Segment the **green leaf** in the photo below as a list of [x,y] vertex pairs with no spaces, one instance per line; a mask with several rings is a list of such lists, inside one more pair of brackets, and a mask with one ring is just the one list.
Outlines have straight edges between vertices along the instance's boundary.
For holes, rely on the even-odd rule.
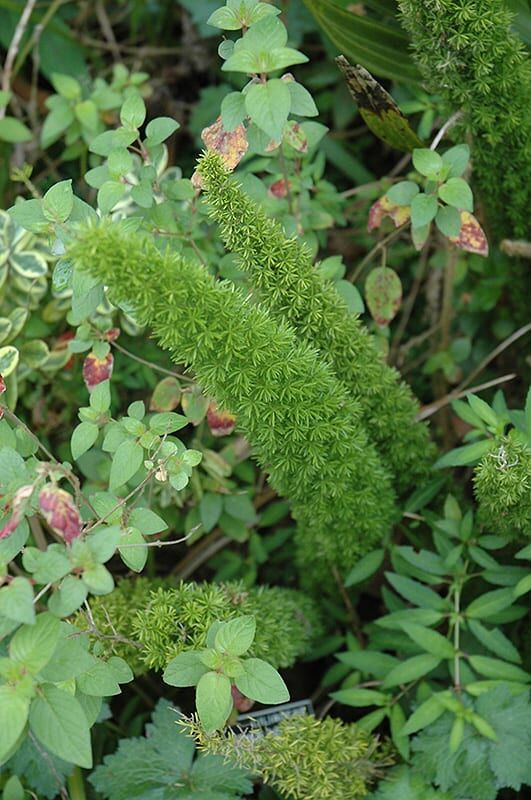
[[200,658],[200,653],[194,652],[183,652],[174,657],[168,664],[163,674],[163,679],[168,685],[179,687],[185,687],[197,685],[202,676],[206,674],[210,670],[202,662]]
[[411,222],[414,227],[420,228],[430,223],[436,217],[438,206],[437,200],[435,196],[422,193],[418,193],[413,199],[411,203]]
[[180,430],[189,424],[189,420],[184,416],[173,412],[165,412],[154,415],[150,420],[149,425],[150,429],[155,433],[159,435],[168,434]]
[[215,10],[209,17],[206,23],[211,26],[219,28],[223,30],[237,30],[241,29],[243,25],[241,20],[237,13],[232,9],[225,6]]
[[440,171],[443,166],[443,161],[440,155],[430,149],[425,148],[421,149],[413,149],[412,159],[415,169],[421,174],[426,177],[435,175]]
[[442,156],[443,163],[450,168],[448,177],[460,177],[465,170],[469,160],[470,154],[470,150],[468,144],[461,144],[453,147],[446,151]]
[[419,188],[418,184],[412,181],[400,181],[389,190],[386,192],[386,196],[391,203],[401,206],[406,206],[410,205],[413,199],[419,192]]
[[214,527],[220,518],[223,508],[223,498],[221,494],[212,492],[206,492],[201,499],[199,506],[199,513],[201,522],[206,533],[210,532]]
[[287,83],[276,78],[263,83],[253,85],[245,95],[245,104],[246,110],[252,121],[272,139],[279,142],[290,111],[291,97]]
[[501,630],[497,628],[489,629],[484,626],[478,621],[473,619],[468,619],[468,627],[477,640],[488,649],[503,659],[514,662],[520,663],[521,659],[518,651]]
[[531,675],[522,669],[514,665],[501,660],[483,656],[474,655],[469,657],[469,661],[474,670],[488,678],[526,683],[531,681]]
[[46,682],[56,683],[71,680],[90,669],[94,663],[94,658],[88,651],[82,638],[78,638],[73,635],[77,632],[74,627],[70,633],[65,625],[63,637],[56,648],[51,659],[41,672],[40,678]]
[[81,705],[72,695],[50,684],[45,684],[40,687],[38,696],[31,703],[29,717],[31,730],[45,748],[51,752],[67,761],[85,768],[92,768],[92,759],[89,727]]
[[110,176],[115,179],[118,179],[130,171],[133,165],[133,161],[132,156],[126,148],[122,147],[117,147],[112,150],[108,157],[107,164],[107,170]]
[[255,637],[256,629],[256,624],[255,617],[250,615],[245,615],[222,623],[219,627],[216,634],[214,646],[216,650],[234,656],[238,656],[242,655],[249,650]]
[[108,157],[113,150],[118,147],[127,147],[134,142],[137,137],[137,130],[130,131],[123,128],[118,129],[105,131],[94,138],[90,144],[89,150],[94,153],[101,156]]
[[124,195],[126,188],[124,184],[118,181],[109,180],[104,183],[103,184],[98,191],[97,198],[97,202],[100,209],[103,214],[109,213]]
[[430,725],[434,722],[444,713],[446,709],[439,701],[437,696],[433,695],[420,705],[408,719],[402,731],[403,735],[410,735]]
[[245,99],[241,92],[230,92],[223,100],[221,104],[221,115],[223,127],[228,132],[234,131],[243,121],[247,114],[245,106]]
[[3,789],[2,800],[24,800],[25,796],[25,791],[23,786],[19,779],[16,775],[12,775],[6,782]]
[[455,654],[453,645],[441,634],[426,627],[412,623],[402,623],[402,628],[407,635],[423,650],[438,658],[453,658]]
[[88,591],[86,586],[80,578],[72,575],[67,575],[53,593],[48,602],[48,608],[51,613],[60,618],[69,616],[81,606],[87,597]]
[[98,128],[99,118],[98,110],[96,104],[91,100],[86,100],[76,104],[74,108],[74,113],[77,119],[85,129],[91,133],[96,132]]
[[514,588],[514,597],[516,598],[522,596],[530,591],[531,591],[531,574],[528,574],[520,579]]
[[133,440],[128,440],[120,444],[113,457],[110,474],[109,485],[110,490],[113,491],[127,483],[133,477],[143,464],[144,458],[144,451],[142,447]]
[[0,588],[0,614],[16,622],[32,625],[35,621],[35,612],[33,602],[33,590],[30,583],[26,578],[20,577],[15,577],[8,585]]
[[8,116],[0,119],[0,140],[11,143],[18,143],[30,141],[33,137],[31,130],[24,124],[15,118]]
[[414,681],[423,676],[428,674],[440,664],[441,659],[431,655],[425,654],[410,657],[398,665],[387,675],[381,687],[385,689]]
[[439,187],[438,192],[439,198],[449,205],[456,208],[472,212],[474,207],[472,191],[467,183],[461,178],[455,176]]
[[[106,563],[114,554],[122,535],[122,528],[118,525],[111,525],[103,524],[98,526],[91,531],[85,540],[95,560],[100,564]],[[122,509],[119,508],[116,513],[119,517]]]
[[383,680],[388,673],[396,666],[400,663],[398,659],[388,654],[375,651],[364,650],[358,651],[350,651],[342,653],[338,653],[336,657],[343,663],[352,667],[364,673],[372,675],[379,680]]
[[377,549],[363,556],[349,573],[344,582],[344,586],[348,588],[353,585],[358,584],[363,582],[373,575],[380,567],[385,556],[385,549]]
[[514,599],[512,588],[504,588],[484,593],[470,603],[464,613],[467,618],[476,619],[485,619],[509,607],[512,603]]
[[90,422],[83,422],[74,429],[70,444],[72,456],[74,460],[78,459],[93,446],[98,436],[99,430],[98,425]]
[[445,608],[446,604],[444,599],[431,589],[412,579],[402,575],[386,572],[387,579],[400,595],[410,602],[423,608],[438,610]]
[[494,429],[498,427],[500,420],[495,412],[487,403],[477,396],[473,394],[467,394],[466,398],[473,412],[477,415],[489,426]]
[[95,595],[104,595],[110,593],[114,587],[114,581],[112,575],[102,564],[97,564],[84,570],[82,574],[82,578],[87,588]]
[[453,449],[438,459],[434,465],[435,470],[449,467],[470,465],[478,461],[492,449],[492,440],[488,439]]
[[81,86],[78,81],[69,75],[58,73],[52,73],[51,78],[51,82],[57,93],[68,100],[75,100],[81,96]]
[[459,212],[457,209],[450,206],[445,206],[438,209],[435,221],[438,228],[442,234],[448,237],[458,237],[461,227],[461,217]]
[[333,286],[346,305],[350,314],[362,314],[365,309],[364,303],[361,295],[357,287],[347,280],[338,280]]
[[318,115],[318,110],[311,94],[304,86],[295,81],[286,81],[291,98],[291,104],[290,113],[299,116],[310,117]]
[[9,644],[9,655],[11,660],[24,666],[29,673],[34,674],[38,673],[51,659],[60,637],[60,621],[49,613],[43,613],[38,615],[35,625],[23,625],[14,635]]
[[119,695],[121,691],[120,686],[113,669],[104,662],[94,658],[90,667],[77,676],[76,680],[79,688],[85,695],[100,697]]
[[0,686],[0,765],[10,756],[12,751],[23,731],[27,721],[28,715],[29,702],[27,698],[18,693],[16,687],[5,684]]
[[74,112],[69,103],[63,98],[59,98],[62,102],[54,104],[53,110],[47,116],[44,122],[41,132],[41,146],[46,149],[58,139],[68,129],[75,119]]
[[269,704],[283,703],[289,700],[289,692],[283,680],[277,671],[268,663],[260,659],[250,658],[242,662],[244,673],[235,679],[236,686],[245,696],[262,703]]
[[371,16],[352,13],[335,0],[305,0],[306,5],[312,13],[319,25],[336,46],[351,62],[359,62],[376,75],[401,82],[420,83],[421,79],[419,72],[412,59],[408,37],[400,28],[378,20]]
[[222,728],[231,712],[233,705],[230,679],[224,675],[216,672],[209,671],[200,678],[196,690],[196,707],[199,718],[207,733]]
[[129,516],[129,523],[140,530],[143,535],[152,535],[166,530],[168,526],[162,518],[149,509],[145,508],[135,508]]
[[121,558],[125,565],[135,572],[141,572],[145,565],[148,557],[148,549],[145,545],[144,537],[138,528],[128,526],[122,533],[118,549]]
[[150,121],[146,127],[146,135],[152,144],[160,144],[170,137],[179,127],[179,123],[169,117],[160,117]]
[[64,222],[70,215],[72,211],[74,198],[71,180],[66,180],[58,183],[51,187],[45,194],[42,200],[42,210],[45,217],[52,222]]
[[379,706],[383,706],[387,704],[389,697],[384,693],[367,689],[353,687],[333,692],[329,695],[338,702],[348,706],[357,707],[365,707],[373,705]]
[[443,559],[437,554],[427,550],[421,550],[417,553],[411,546],[400,546],[395,548],[396,553],[414,567],[425,572],[429,575],[446,575],[448,571]]
[[125,128],[134,129],[138,129],[144,122],[146,114],[146,109],[145,104],[140,94],[135,92],[130,94],[126,99],[123,104],[120,111],[120,122]]

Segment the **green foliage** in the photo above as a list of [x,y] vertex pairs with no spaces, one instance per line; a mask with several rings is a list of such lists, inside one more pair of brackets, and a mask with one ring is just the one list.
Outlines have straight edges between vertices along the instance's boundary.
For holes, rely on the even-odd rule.
[[372,339],[356,317],[348,313],[342,301],[329,283],[324,280],[314,268],[308,253],[295,239],[286,239],[281,227],[266,216],[229,176],[216,153],[207,153],[201,160],[199,169],[207,187],[207,197],[212,216],[218,223],[227,248],[240,256],[240,264],[250,275],[263,303],[270,307],[277,318],[289,321],[309,343],[320,350],[322,357],[330,363],[339,379],[359,402],[362,421],[370,439],[376,444],[384,464],[391,470],[399,490],[409,487],[427,471],[431,453],[426,426],[414,423],[416,404],[408,388],[400,382],[397,373],[385,364]]
[[58,758],[44,748],[34,739],[26,738],[13,757],[0,769],[11,772],[12,776],[18,776],[31,789],[39,796],[53,800],[64,785],[66,779],[74,769],[73,765]]
[[502,393],[498,391],[491,406],[476,395],[467,395],[468,404],[462,401],[453,401],[454,411],[471,427],[465,438],[469,443],[448,452],[439,459],[436,467],[474,465],[474,492],[479,505],[479,520],[482,525],[504,537],[521,539],[529,535],[531,520],[531,497],[529,489],[529,476],[531,472],[531,390],[528,390],[525,410],[509,410]]
[[[357,406],[334,377],[330,368],[309,345],[297,341],[292,329],[283,321],[274,321],[263,308],[250,305],[243,294],[226,285],[215,283],[202,267],[187,262],[168,252],[161,254],[147,238],[129,232],[124,226],[109,224],[79,230],[67,253],[77,268],[111,285],[114,298],[132,303],[141,322],[149,321],[162,346],[169,349],[175,360],[191,364],[203,388],[237,416],[239,427],[248,437],[261,464],[267,465],[272,486],[290,498],[303,536],[310,532],[321,541],[320,568],[336,563],[339,570],[351,568],[356,559],[386,532],[393,513],[391,492],[386,475],[361,426]],[[410,413],[414,407],[405,388],[399,387],[397,393]],[[375,365],[380,374],[387,369],[380,362]],[[394,385],[395,375],[389,370],[389,382]],[[421,439],[425,445],[425,430],[420,427]]]
[[[310,652],[311,646],[322,632],[322,623],[315,603],[300,592],[279,587],[256,586],[248,590],[240,583],[179,583],[175,586],[169,581],[141,578],[134,580],[122,580],[111,594],[91,601],[91,610],[97,631],[111,638],[100,640],[99,645],[107,653],[112,652],[122,656],[140,673],[148,667],[164,668],[171,659],[180,653],[206,647],[208,629],[216,621],[227,621],[239,615],[252,615],[256,620],[256,637],[249,652],[252,656],[264,659],[276,667],[289,667],[299,658]],[[80,617],[76,624],[86,626],[88,620]],[[115,634],[132,643],[124,644]],[[134,643],[142,645],[142,649],[136,648]]]
[[476,0],[472,4],[466,0],[399,0],[403,23],[411,35],[417,61],[428,83],[444,97],[450,113],[462,108],[466,126],[473,138],[474,179],[488,214],[490,225],[498,237],[516,238],[525,236],[528,228],[528,188],[531,175],[529,153],[530,128],[529,105],[531,70],[523,45],[510,30],[512,15],[504,0]]
[[[385,574],[394,592],[385,588],[383,596],[388,613],[367,626],[368,640],[366,650],[357,646],[338,654],[339,661],[355,670],[345,682],[345,686],[331,695],[338,701],[356,708],[376,707],[358,723],[370,730],[389,718],[393,743],[406,760],[410,751],[410,737],[420,730],[429,729],[437,719],[448,712],[454,723],[452,729],[458,731],[468,722],[487,740],[494,736],[491,722],[468,710],[475,697],[508,682],[514,693],[524,693],[531,677],[522,667],[519,653],[499,625],[520,618],[526,610],[517,604],[517,598],[528,590],[525,569],[498,562],[491,553],[502,548],[506,542],[502,538],[482,535],[475,530],[472,511],[463,515],[455,499],[450,496],[446,500],[444,520],[430,514],[434,548],[416,550],[407,544],[391,548],[392,571]],[[447,743],[453,753],[458,748],[461,739],[454,739]],[[365,688],[365,680],[374,681],[369,689]],[[392,650],[396,655],[390,656],[385,650]],[[416,701],[411,695],[416,686]],[[490,589],[488,584],[503,588]]]
[[531,710],[528,693],[514,695],[503,685],[483,693],[473,704],[473,710],[490,725],[495,736],[486,739],[473,724],[467,723],[458,746],[452,751],[445,745],[453,729],[451,716],[447,714],[419,735],[413,744],[414,756],[414,767],[425,779],[431,781],[444,792],[449,791],[455,800],[463,800],[472,796],[478,800],[495,800],[499,789],[508,787],[518,791],[523,785],[531,783],[531,772],[527,756],[531,742]]
[[220,756],[200,754],[194,758],[194,745],[191,739],[181,732],[178,725],[180,714],[164,700],[159,700],[151,721],[146,727],[146,737],[121,739],[116,753],[104,757],[104,763],[96,768],[90,776],[90,781],[98,793],[108,800],[127,800],[131,798],[147,798],[199,800],[208,796],[212,800],[235,800],[251,793],[252,785],[243,769],[229,765]]
[[366,796],[367,786],[375,779],[381,764],[389,763],[384,751],[380,749],[378,741],[355,726],[329,717],[319,720],[312,716],[296,715],[282,718],[275,731],[256,736],[251,733],[207,734],[192,720],[184,720],[182,724],[195,738],[200,748],[210,753],[218,753],[233,762],[249,770],[291,800],[352,800]]
[[177,655],[167,664],[163,677],[167,684],[179,687],[196,686],[196,705],[198,717],[207,733],[222,729],[234,708],[233,687],[246,698],[266,704],[277,704],[289,700],[289,693],[279,673],[264,660],[255,658],[241,658],[251,648],[256,632],[256,620],[252,615],[236,617],[225,622],[215,621],[207,631],[206,640],[207,647],[201,650],[188,650]]

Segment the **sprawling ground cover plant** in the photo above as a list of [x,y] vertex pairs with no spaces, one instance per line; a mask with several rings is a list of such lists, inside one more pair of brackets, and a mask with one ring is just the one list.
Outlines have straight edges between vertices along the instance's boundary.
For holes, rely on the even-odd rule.
[[[530,740],[528,607],[531,516],[531,394],[513,379],[530,367],[522,344],[531,327],[517,303],[526,253],[525,177],[529,169],[525,108],[529,88],[524,13],[515,18],[504,3],[321,2],[293,0],[282,4],[244,0],[171,4],[98,3],[76,15],[54,2],[38,7],[29,0],[0,10],[0,39],[6,51],[0,96],[0,147],[9,168],[0,173],[0,531],[0,784],[3,798],[180,798],[295,800],[406,797],[410,800],[505,800],[526,792]],[[165,57],[174,57],[174,37],[180,37],[178,65],[161,72]]]

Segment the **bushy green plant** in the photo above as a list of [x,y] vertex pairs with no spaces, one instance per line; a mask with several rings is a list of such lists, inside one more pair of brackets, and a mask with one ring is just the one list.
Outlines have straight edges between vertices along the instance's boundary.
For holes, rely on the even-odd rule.
[[501,237],[517,238],[525,236],[528,228],[528,190],[531,162],[529,157],[530,121],[528,112],[530,92],[531,71],[523,44],[510,29],[513,14],[504,0],[399,0],[404,25],[411,35],[416,58],[428,83],[445,98],[451,113],[462,108],[466,126],[473,138],[474,176],[492,228]]
[[220,754],[254,773],[291,800],[352,800],[366,796],[368,786],[379,774],[379,767],[389,763],[388,756],[375,738],[356,727],[330,717],[320,720],[310,715],[296,715],[282,718],[276,730],[257,736],[252,733],[207,734],[194,720],[184,720],[182,724],[195,738],[200,749],[210,753]]
[[[264,659],[276,667],[289,667],[299,658],[307,654],[322,630],[322,623],[316,603],[300,592],[280,587],[255,586],[248,590],[241,582],[215,584],[184,582],[177,582],[170,580],[142,578],[122,580],[111,594],[91,600],[91,617],[96,630],[110,639],[99,639],[99,645],[103,650],[123,656],[138,673],[150,668],[163,669],[176,654],[205,646],[208,628],[216,621],[226,621],[240,615],[252,615],[256,620],[256,637],[250,651],[251,655]],[[76,623],[83,628],[90,623],[84,614],[82,622],[79,618]]]

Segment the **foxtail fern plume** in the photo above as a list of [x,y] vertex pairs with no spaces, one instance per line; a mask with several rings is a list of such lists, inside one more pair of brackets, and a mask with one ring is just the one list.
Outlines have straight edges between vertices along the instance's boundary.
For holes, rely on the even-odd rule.
[[519,436],[519,432],[512,430],[508,435],[494,441],[491,452],[484,456],[474,473],[474,490],[479,507],[478,516],[480,523],[492,531],[508,538],[519,540],[531,537],[531,448]]
[[372,337],[356,316],[350,314],[332,284],[321,278],[304,246],[294,238],[287,239],[280,225],[268,217],[258,205],[246,195],[224,166],[219,155],[211,150],[202,157],[198,168],[205,186],[212,218],[219,223],[221,234],[227,248],[240,256],[241,266],[249,273],[251,282],[259,291],[260,300],[280,319],[289,322],[305,340],[318,349],[334,370],[337,377],[359,402],[368,435],[393,475],[398,491],[406,489],[427,473],[433,453],[430,447],[427,428],[424,424],[413,422],[418,407],[409,389],[400,379],[398,373],[384,362]]
[[329,717],[321,721],[312,716],[291,716],[283,719],[275,730],[261,736],[218,732],[208,735],[195,720],[186,719],[179,723],[194,737],[199,749],[209,753],[222,755],[229,761],[252,772],[289,800],[354,800],[367,796],[369,784],[381,774],[382,767],[389,765],[390,760],[380,747],[376,738],[355,726]]
[[347,393],[317,351],[305,342],[298,342],[292,328],[283,320],[274,320],[265,309],[254,304],[231,284],[216,281],[199,264],[189,263],[168,251],[161,253],[149,238],[128,231],[126,225],[106,223],[82,228],[66,251],[75,268],[87,271],[108,285],[116,302],[129,301],[142,323],[149,323],[161,345],[170,352],[176,362],[191,365],[200,384],[218,403],[236,414],[240,430],[246,435],[260,464],[267,470],[272,487],[291,499],[293,513],[302,531],[310,529],[331,545],[324,555],[331,567],[334,540],[347,541],[348,548],[336,565],[343,575],[361,555],[386,535],[395,513],[391,481],[363,427],[358,404]]
[[[314,602],[301,592],[288,588],[260,586],[247,589],[240,582],[214,583],[177,582],[171,579],[122,579],[110,595],[91,598],[91,613],[97,631],[109,637],[99,641],[109,655],[113,654],[122,656],[138,674],[150,668],[163,669],[174,656],[183,651],[200,649],[206,645],[207,631],[214,621],[224,621],[240,615],[252,615],[256,618],[257,631],[251,655],[266,660],[277,668],[290,667],[296,660],[309,652],[312,642],[323,633],[321,617]],[[85,617],[80,614],[76,623],[78,627],[86,627]]]
[[529,230],[529,187],[531,180],[531,66],[522,42],[509,30],[513,17],[505,0],[399,0],[403,23],[411,35],[416,57],[429,86],[446,100],[449,113],[462,109],[465,116],[465,123],[473,138],[473,170],[481,201],[485,206],[492,230],[500,237],[514,238],[525,237]]

